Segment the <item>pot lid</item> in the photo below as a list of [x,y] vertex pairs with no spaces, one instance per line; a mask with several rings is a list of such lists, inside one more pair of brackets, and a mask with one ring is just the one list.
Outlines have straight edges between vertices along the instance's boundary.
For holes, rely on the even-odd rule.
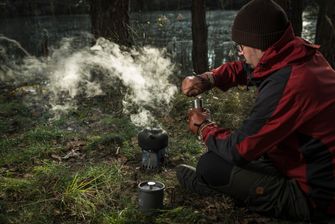
[[165,189],[165,185],[163,183],[156,181],[146,181],[139,183],[138,188],[143,191],[149,191],[147,192],[155,191],[159,191]]

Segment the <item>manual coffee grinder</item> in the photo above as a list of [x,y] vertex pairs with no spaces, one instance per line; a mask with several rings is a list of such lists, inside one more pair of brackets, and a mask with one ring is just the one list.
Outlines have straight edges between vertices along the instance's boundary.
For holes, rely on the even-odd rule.
[[199,109],[203,109],[203,101],[200,97],[196,97],[193,101],[193,108]]
[[164,164],[165,160],[165,156],[168,144],[168,137],[167,133],[163,129],[157,128],[144,128],[138,135],[138,143],[142,150],[142,167],[146,168],[147,169],[156,169],[160,167]]

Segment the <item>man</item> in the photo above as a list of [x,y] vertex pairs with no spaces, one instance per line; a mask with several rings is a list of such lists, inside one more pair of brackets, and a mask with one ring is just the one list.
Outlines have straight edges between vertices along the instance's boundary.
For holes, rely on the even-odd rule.
[[188,190],[205,195],[221,193],[228,194],[246,206],[252,211],[263,213],[280,218],[287,218],[307,221],[335,214],[335,73],[318,50],[318,46],[313,45],[294,35],[291,24],[282,8],[271,0],[252,0],[239,11],[232,26],[232,40],[238,44],[239,54],[245,58],[244,62],[240,61],[227,63],[209,72],[196,76],[185,77],[182,84],[182,92],[188,96],[195,96],[216,86],[224,91],[238,85],[256,85],[258,92],[255,104],[248,118],[238,130],[232,132],[210,121],[207,113],[196,108],[189,112],[189,127],[192,132],[198,135],[207,147],[207,152],[200,158],[196,169],[186,165],[177,166],[177,177],[181,185]]

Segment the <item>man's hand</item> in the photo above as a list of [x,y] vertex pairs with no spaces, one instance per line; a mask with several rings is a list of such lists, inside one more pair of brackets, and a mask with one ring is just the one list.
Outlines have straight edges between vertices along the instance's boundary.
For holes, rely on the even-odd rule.
[[181,88],[182,92],[187,96],[196,96],[206,91],[211,89],[214,85],[214,80],[212,74],[212,72],[207,72],[200,75],[194,76],[188,76],[183,80]]
[[207,122],[209,122],[209,118],[210,116],[209,111],[203,110],[205,109],[194,108],[192,109],[190,109],[188,113],[188,118],[189,128],[194,134],[198,134],[198,129],[199,131],[200,126]]

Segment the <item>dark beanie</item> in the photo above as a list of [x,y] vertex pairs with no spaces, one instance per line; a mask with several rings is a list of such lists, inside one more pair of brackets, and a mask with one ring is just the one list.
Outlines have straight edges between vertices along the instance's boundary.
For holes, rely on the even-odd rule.
[[259,49],[265,50],[277,41],[278,41],[288,26],[289,22],[286,14],[284,10],[276,3],[271,0],[252,0],[241,8],[237,14],[234,21],[232,28],[232,40],[236,43]]

